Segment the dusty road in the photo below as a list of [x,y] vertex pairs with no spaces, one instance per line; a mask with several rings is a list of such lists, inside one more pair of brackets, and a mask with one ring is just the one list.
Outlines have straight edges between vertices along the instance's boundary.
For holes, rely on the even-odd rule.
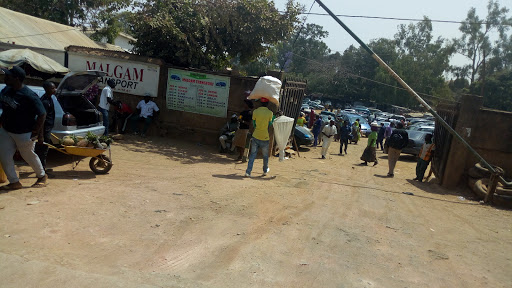
[[[435,179],[428,183],[413,183],[415,162],[411,157],[401,157],[394,179],[385,178],[387,167],[386,156],[379,152],[380,164],[375,167],[358,165],[366,138],[358,145],[349,145],[349,156],[337,156],[338,142],[331,145],[329,159],[320,159],[320,148],[302,150],[301,157],[279,162],[276,157],[270,160],[270,176],[260,178],[262,159],[256,160],[252,179],[243,178],[246,164],[236,164],[230,155],[218,155],[215,148],[179,140],[156,138],[143,139],[132,137],[112,147],[114,166],[109,175],[95,176],[84,162],[73,172],[68,157],[52,154],[59,159],[50,160],[56,175],[47,188],[35,189],[31,188],[0,194],[0,287],[467,287],[512,287],[512,211],[477,204],[465,191],[445,191],[435,184]],[[21,166],[22,183],[29,186],[34,180],[29,167]],[[413,192],[413,196],[401,192]]]

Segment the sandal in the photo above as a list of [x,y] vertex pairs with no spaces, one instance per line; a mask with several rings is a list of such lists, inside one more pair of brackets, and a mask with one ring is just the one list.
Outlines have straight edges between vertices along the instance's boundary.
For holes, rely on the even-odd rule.
[[36,183],[31,186],[31,187],[36,188],[41,188],[46,186],[47,184],[48,176],[46,173],[44,176],[37,179]]
[[19,182],[14,182],[16,183],[11,183],[7,185],[2,186],[1,185],[0,190],[5,191],[17,190],[23,188],[22,184]]

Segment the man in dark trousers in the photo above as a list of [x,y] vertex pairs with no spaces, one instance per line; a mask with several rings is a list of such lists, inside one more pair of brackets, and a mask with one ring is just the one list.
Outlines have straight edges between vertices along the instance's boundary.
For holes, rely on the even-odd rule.
[[[351,127],[349,125],[348,121],[344,120],[343,125],[340,129],[339,133],[340,137],[340,155],[343,155],[343,151],[344,151],[346,156],[347,152],[347,149],[351,131]],[[343,148],[344,146],[344,150]]]
[[377,143],[377,150],[379,147],[379,143],[382,151],[384,150],[384,148],[383,144],[385,132],[386,130],[386,126],[385,128],[384,123],[381,123],[381,125],[378,132]]
[[42,187],[46,185],[48,178],[38,157],[34,152],[35,139],[42,143],[43,139],[41,132],[46,118],[46,111],[39,97],[23,83],[26,75],[24,70],[17,66],[15,66],[9,70],[5,69],[1,69],[5,75],[5,82],[6,86],[0,93],[0,105],[3,110],[0,120],[0,162],[10,184],[1,187],[0,190],[14,190],[23,188],[16,172],[13,157],[17,149],[23,158],[31,167],[36,172],[37,182],[31,187]]
[[397,129],[394,129],[388,141],[389,146],[388,153],[388,159],[389,171],[387,175],[389,177],[394,177],[394,169],[399,158],[402,149],[408,145],[408,134],[403,128],[403,123],[397,123]]
[[[56,88],[53,82],[48,81],[43,82],[43,86],[45,93],[40,99],[46,111],[46,118],[44,123],[43,132],[42,130],[44,142],[52,144],[51,137],[51,131],[54,125],[55,114],[54,105],[52,97],[55,93]],[[35,152],[38,156],[44,169],[46,170],[46,160],[48,152],[48,146],[42,143],[37,142],[35,148]]]

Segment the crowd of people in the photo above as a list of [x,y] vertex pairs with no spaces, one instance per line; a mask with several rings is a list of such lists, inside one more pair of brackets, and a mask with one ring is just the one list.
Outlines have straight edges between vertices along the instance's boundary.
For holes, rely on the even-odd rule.
[[[219,139],[221,147],[221,153],[232,151],[237,148],[239,152],[238,161],[243,160],[243,152],[249,147],[250,154],[248,166],[245,175],[250,178],[256,153],[261,149],[263,157],[263,176],[269,172],[268,162],[269,144],[268,128],[273,122],[272,112],[267,107],[267,101],[263,97],[260,107],[252,112],[252,101],[246,99],[246,109],[238,117],[235,113],[223,127]],[[347,155],[349,143],[357,145],[362,137],[360,120],[356,119],[353,124],[346,121],[340,123],[333,117],[327,117],[327,121],[323,120],[321,116],[312,112],[308,115],[301,111],[295,123],[298,126],[310,128],[314,138],[312,146],[317,147],[321,145],[321,159],[326,159],[329,148],[333,142],[339,141],[339,155]],[[370,126],[372,131],[368,136],[366,146],[360,158],[364,162],[360,163],[367,166],[369,162],[375,166],[379,163],[377,155],[378,150],[388,153],[388,177],[394,177],[394,171],[401,152],[409,144],[409,138],[402,122],[393,122],[388,126],[374,122]],[[435,148],[432,142],[432,135],[428,133],[424,144],[419,153],[415,180],[422,181],[427,167],[431,159],[432,152]],[[250,118],[254,127],[254,134],[249,133]]]

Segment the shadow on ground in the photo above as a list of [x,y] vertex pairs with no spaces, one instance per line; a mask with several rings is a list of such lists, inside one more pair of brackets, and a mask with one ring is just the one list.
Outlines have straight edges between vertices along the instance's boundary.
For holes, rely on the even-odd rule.
[[[198,142],[194,143],[189,140],[168,138],[154,137],[142,138],[138,136],[125,135],[125,139],[117,141],[121,143],[128,149],[135,152],[146,153],[157,153],[165,156],[174,161],[178,161],[183,164],[214,163],[222,163],[226,164],[235,163],[235,161],[238,156],[238,152],[226,153],[219,153],[217,145],[206,145]],[[115,155],[112,155],[113,161],[115,164]]]

